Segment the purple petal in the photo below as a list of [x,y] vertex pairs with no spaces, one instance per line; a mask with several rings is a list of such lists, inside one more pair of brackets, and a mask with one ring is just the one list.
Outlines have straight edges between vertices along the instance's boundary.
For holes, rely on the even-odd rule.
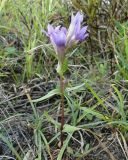
[[84,36],[84,39],[86,39],[89,35],[87,32]]
[[54,31],[54,29],[52,25],[48,24],[48,33],[49,35],[53,33]]
[[62,32],[60,31],[58,34],[54,32],[55,33],[52,33],[50,37],[51,39],[52,44],[55,45],[57,46],[55,47],[64,47],[66,43],[66,35]]
[[75,29],[74,32],[75,30],[74,34],[77,35],[81,32],[80,31],[81,23],[80,22],[75,25]]
[[65,33],[61,31],[58,36],[58,46],[65,46],[66,42],[66,37]]
[[78,19],[81,23],[83,20],[83,14],[82,14],[79,12],[78,11],[76,15],[76,19]]
[[76,32],[76,40],[83,41],[85,39],[85,35],[87,35],[86,30],[87,32],[87,26],[83,27],[79,32]]
[[80,34],[85,34],[87,30],[88,26],[83,27],[80,31]]
[[88,36],[90,34],[86,33],[88,34],[83,34],[79,35],[79,39],[78,39],[80,42],[85,40]]
[[66,36],[67,33],[67,29],[64,27],[62,27],[61,30]]
[[81,23],[83,20],[83,15],[79,12],[78,11],[74,18],[74,24]]
[[55,31],[56,33],[60,31],[60,27],[62,26],[57,26],[55,29]]

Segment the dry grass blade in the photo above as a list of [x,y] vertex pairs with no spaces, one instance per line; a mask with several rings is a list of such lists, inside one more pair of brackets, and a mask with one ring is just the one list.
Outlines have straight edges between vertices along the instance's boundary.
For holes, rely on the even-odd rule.
[[28,150],[28,151],[24,157],[23,160],[34,160],[35,159],[35,155],[33,153],[35,152],[32,150]]
[[[128,159],[128,147],[124,137],[120,131],[119,134],[120,134],[123,142],[123,145],[122,145],[122,143],[118,135],[118,132],[116,132],[116,135],[118,142],[120,144],[120,146],[126,158],[126,160]],[[123,145],[124,145],[124,146]]]

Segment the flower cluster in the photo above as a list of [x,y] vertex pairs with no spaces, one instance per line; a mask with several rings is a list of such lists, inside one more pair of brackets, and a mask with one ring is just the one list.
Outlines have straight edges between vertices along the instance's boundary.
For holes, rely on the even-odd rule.
[[85,26],[81,28],[81,24],[83,21],[83,15],[79,12],[74,16],[72,13],[71,22],[68,30],[64,27],[58,26],[54,28],[52,25],[48,24],[48,31],[43,31],[50,39],[51,42],[56,52],[59,63],[62,64],[64,62],[66,49],[79,42],[81,42],[85,40],[88,35],[87,30],[87,26]]

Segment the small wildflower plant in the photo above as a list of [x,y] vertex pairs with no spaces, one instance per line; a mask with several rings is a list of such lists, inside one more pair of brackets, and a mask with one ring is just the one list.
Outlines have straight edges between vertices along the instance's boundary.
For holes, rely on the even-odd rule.
[[63,135],[64,117],[64,88],[65,90],[64,81],[64,73],[67,69],[67,64],[66,55],[68,51],[68,49],[80,42],[84,41],[88,36],[87,30],[87,26],[85,26],[81,27],[81,23],[83,22],[83,14],[79,13],[81,12],[76,12],[78,13],[74,16],[73,13],[71,17],[71,22],[68,29],[64,27],[58,26],[54,28],[51,24],[48,24],[47,31],[47,32],[43,30],[43,31],[50,40],[55,50],[57,56],[58,62],[57,71],[60,77],[60,82],[61,100],[61,148],[63,144]]

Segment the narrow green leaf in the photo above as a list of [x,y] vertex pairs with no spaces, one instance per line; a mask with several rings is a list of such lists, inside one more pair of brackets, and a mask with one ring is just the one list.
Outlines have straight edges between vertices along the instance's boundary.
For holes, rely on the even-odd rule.
[[[84,83],[79,85],[78,85],[74,87],[66,88],[66,89],[68,92],[73,91],[80,89],[81,87],[81,90],[85,88],[84,87],[85,84]],[[79,90],[79,91],[80,91],[80,90]]]
[[65,141],[64,142],[64,143],[58,155],[57,160],[62,160],[63,155],[65,150],[68,145],[69,142],[71,138],[73,133],[71,134],[69,134]]
[[59,95],[60,93],[59,89],[55,89],[53,90],[49,92],[47,92],[49,93],[44,96],[38,99],[32,100],[32,102],[38,102],[43,101],[49,98],[50,98],[55,95]]
[[63,131],[68,133],[72,133],[76,131],[80,130],[80,128],[66,124],[65,123]]

